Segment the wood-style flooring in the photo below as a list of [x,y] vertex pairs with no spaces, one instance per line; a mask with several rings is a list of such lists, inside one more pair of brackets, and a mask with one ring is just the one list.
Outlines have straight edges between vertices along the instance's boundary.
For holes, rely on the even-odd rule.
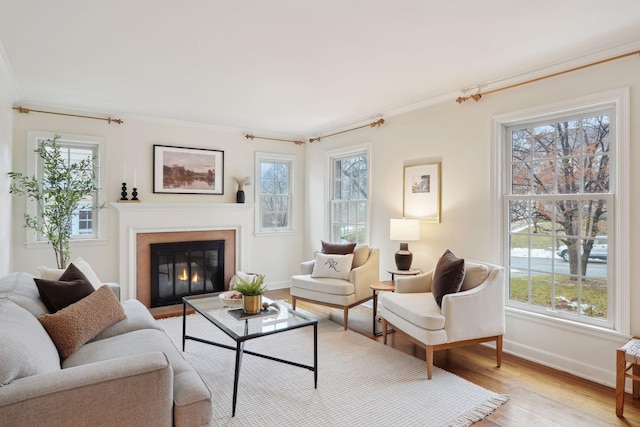
[[[640,426],[640,400],[634,400],[629,393],[625,395],[624,418],[618,418],[615,413],[615,390],[611,388],[504,353],[501,369],[495,366],[495,350],[481,345],[474,345],[466,347],[436,352],[434,364],[467,380],[495,392],[508,395],[511,399],[492,414],[473,426],[577,426],[581,427],[600,426]],[[383,338],[373,336],[372,314],[371,309],[359,306],[349,310],[349,329],[381,342]],[[425,361],[425,351],[412,343],[401,333],[396,332],[388,335],[388,345]],[[342,324],[342,311],[303,302],[297,302],[300,308],[319,315],[323,314]],[[289,289],[268,291],[266,296],[272,299],[290,300]]]

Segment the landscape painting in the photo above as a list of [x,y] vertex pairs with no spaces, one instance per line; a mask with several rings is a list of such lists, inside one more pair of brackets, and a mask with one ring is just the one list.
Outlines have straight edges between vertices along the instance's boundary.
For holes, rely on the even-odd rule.
[[153,193],[205,194],[214,194],[219,195],[223,194],[224,186],[223,178],[224,152],[219,150],[154,145],[154,168]]

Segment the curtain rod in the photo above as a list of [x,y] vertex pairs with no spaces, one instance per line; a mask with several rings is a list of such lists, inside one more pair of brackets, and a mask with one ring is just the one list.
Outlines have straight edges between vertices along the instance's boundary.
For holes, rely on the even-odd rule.
[[304,141],[300,140],[296,140],[282,139],[276,138],[262,137],[249,134],[245,134],[245,138],[252,140],[255,139],[259,139],[275,141],[288,142],[292,142],[298,145],[304,144]]
[[13,109],[19,111],[20,113],[27,114],[31,112],[35,112],[39,113],[59,115],[66,116],[84,118],[107,121],[109,124],[113,123],[122,124],[124,120],[108,117],[108,118],[92,116],[75,114],[57,112],[41,110],[31,109],[20,106],[14,106]]
[[544,76],[518,83],[513,84],[505,87],[492,90],[482,93],[480,93],[480,89],[478,88],[479,92],[475,94],[465,97],[458,97],[456,100],[457,103],[462,103],[470,99],[476,100],[476,102],[480,100],[482,96],[528,84],[551,78],[597,65],[631,56],[636,55],[640,55],[640,50],[620,55],[588,64],[576,67]]
[[324,138],[330,137],[341,134],[361,129],[367,127],[373,127],[371,128],[378,126],[378,127],[385,123],[385,119],[381,118],[380,119],[369,124],[349,129],[334,133],[314,138],[309,139],[310,144],[311,143],[319,141]]

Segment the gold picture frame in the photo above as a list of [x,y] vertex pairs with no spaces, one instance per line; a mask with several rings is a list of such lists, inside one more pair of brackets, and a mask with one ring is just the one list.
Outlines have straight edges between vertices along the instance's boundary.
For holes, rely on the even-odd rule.
[[441,219],[441,162],[428,163],[413,165],[405,165],[403,179],[403,216],[406,218],[416,218],[425,222],[440,223]]

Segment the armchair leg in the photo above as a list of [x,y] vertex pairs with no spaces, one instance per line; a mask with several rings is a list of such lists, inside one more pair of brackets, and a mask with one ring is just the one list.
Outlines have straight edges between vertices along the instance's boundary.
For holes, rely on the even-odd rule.
[[292,309],[295,310],[296,308],[296,297],[294,296],[292,296]]
[[433,367],[433,361],[434,351],[433,346],[426,345],[426,355],[427,373],[429,381],[432,377]]
[[347,330],[348,328],[348,307],[345,307],[344,310],[344,330]]
[[497,367],[501,367],[502,359],[502,354],[503,336],[499,335],[496,340],[496,351]]
[[383,330],[382,334],[383,338],[383,344],[386,345],[387,343],[387,323],[386,319],[382,318],[382,326]]

